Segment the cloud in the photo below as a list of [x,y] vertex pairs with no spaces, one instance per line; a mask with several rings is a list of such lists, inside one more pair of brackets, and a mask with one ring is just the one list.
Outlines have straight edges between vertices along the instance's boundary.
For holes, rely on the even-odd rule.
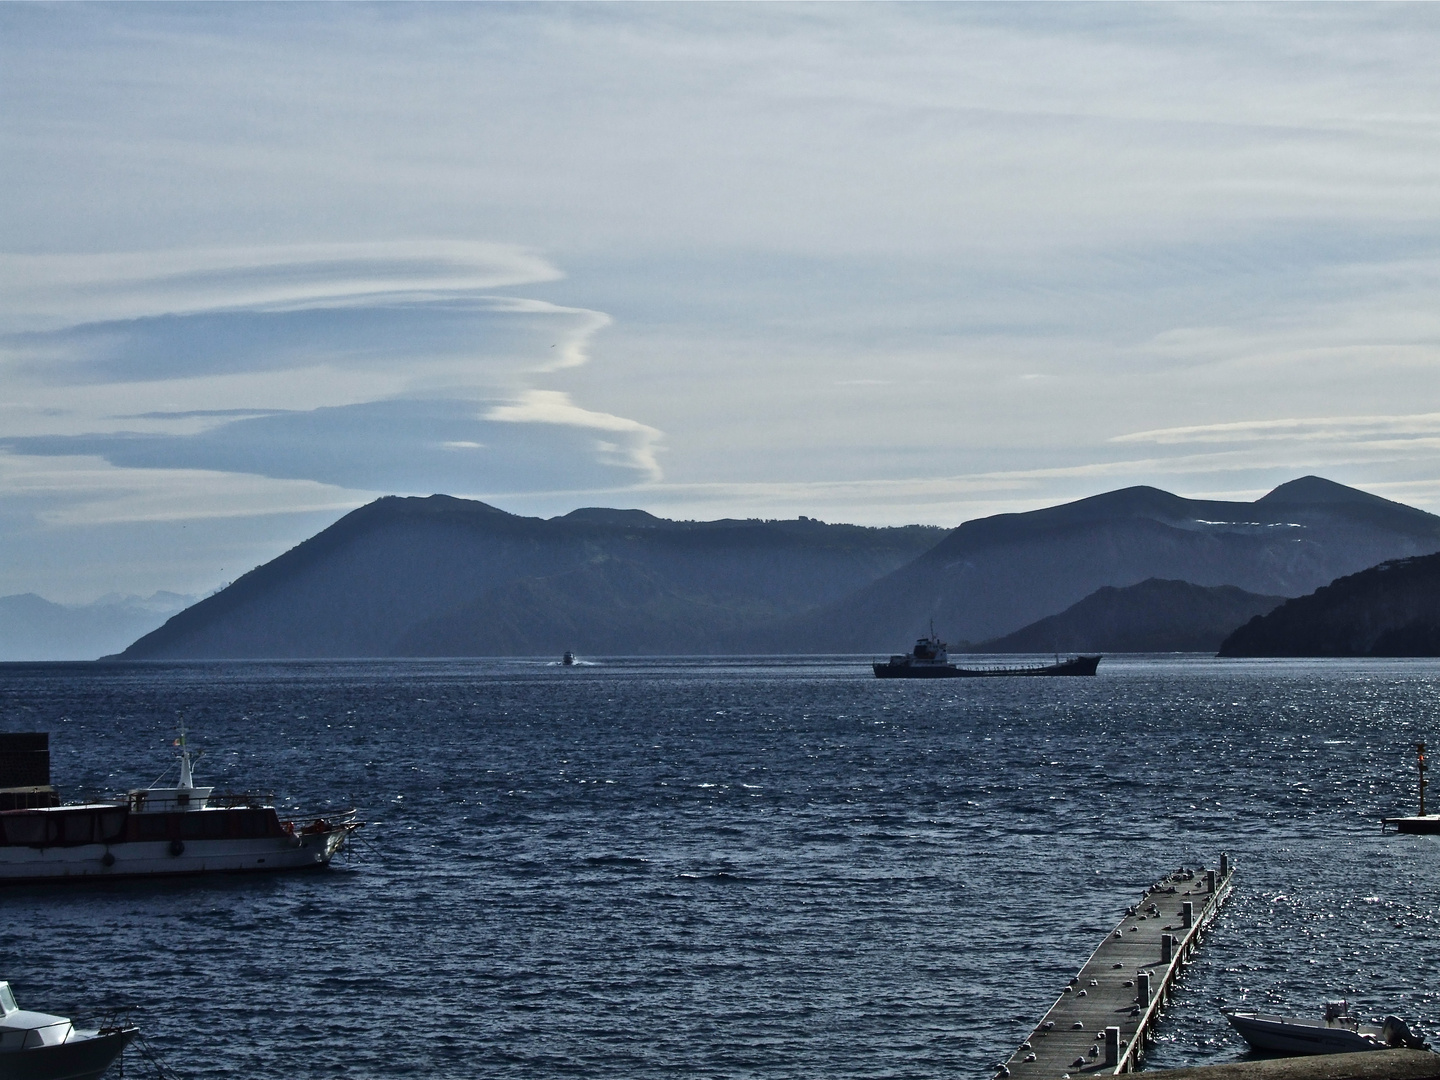
[[606,438],[595,440],[599,458],[606,463],[640,470],[650,481],[659,481],[661,470],[655,456],[655,446],[663,434],[656,429],[626,418],[583,409],[572,403],[567,394],[554,391],[533,390],[527,392],[518,403],[493,407],[485,415],[488,420],[510,423],[535,423],[564,426],[594,433],[604,433]]
[[79,454],[60,457],[24,456],[0,451],[0,491],[4,492],[7,515],[28,506],[45,526],[100,526],[131,522],[153,522],[279,516],[320,511],[344,512],[372,499],[380,492],[355,492],[305,480],[278,480],[229,472],[179,468],[156,469],[115,466],[97,456]]
[[268,310],[374,302],[396,296],[451,296],[557,280],[563,274],[535,251],[512,245],[448,241],[370,242],[142,251],[77,255],[0,253],[0,326],[13,331],[45,325],[64,326],[150,316],[253,309]]
[[174,469],[247,474],[283,480],[307,480],[344,489],[409,494],[445,493],[484,496],[523,491],[578,490],[624,486],[659,478],[653,451],[659,432],[633,421],[580,409],[556,392],[530,392],[519,405],[448,400],[402,399],[240,418],[188,435],[127,432],[0,439],[0,445],[12,453],[29,457],[79,456],[100,458],[114,467],[147,470]]
[[515,374],[556,370],[585,363],[585,339],[610,321],[601,313],[489,295],[447,299],[402,299],[390,297],[348,303],[169,314],[77,325],[58,330],[17,334],[0,341],[0,352],[13,374],[43,384],[152,382],[251,372],[285,371],[322,366],[334,372],[380,369],[402,371],[409,381],[449,379],[458,386],[503,384]]
[[1345,416],[1251,420],[1176,427],[1136,432],[1113,437],[1111,443],[1148,443],[1162,445],[1182,445],[1198,443],[1226,443],[1291,441],[1298,442],[1340,442],[1349,445],[1394,447],[1410,442],[1432,446],[1440,433],[1440,413]]
[[[116,469],[223,472],[314,483],[356,491],[479,494],[621,486],[660,478],[657,429],[637,421],[583,408],[565,391],[537,386],[589,363],[591,340],[612,321],[604,312],[486,291],[498,285],[555,280],[559,271],[534,254],[501,245],[387,244],[101,256],[93,261],[58,257],[0,257],[0,275],[19,281],[43,314],[123,315],[0,334],[0,386],[5,427],[0,445],[19,456],[100,458]],[[21,321],[12,297],[0,318]]]

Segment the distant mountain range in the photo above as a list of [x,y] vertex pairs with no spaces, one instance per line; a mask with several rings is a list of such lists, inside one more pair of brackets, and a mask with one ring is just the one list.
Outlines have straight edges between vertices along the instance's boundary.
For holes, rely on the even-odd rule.
[[583,509],[551,520],[514,516],[482,503],[436,495],[428,498],[384,498],[350,513],[331,527],[177,616],[124,651],[123,659],[514,655],[557,654],[567,648],[590,654],[682,654],[732,651],[750,628],[831,601],[909,561],[938,542],[945,530],[930,527],[868,528],[810,520],[674,522],[636,510]]
[[167,592],[158,592],[149,597],[112,595],[85,605],[60,605],[32,593],[0,597],[0,661],[90,660],[123,648],[137,637],[163,624],[165,620],[193,602],[193,597]]
[[1189,500],[1149,487],[1129,488],[1030,513],[1003,515],[967,522],[918,559],[834,602],[790,620],[769,641],[772,648],[783,640],[808,641],[816,652],[892,651],[898,641],[907,643],[931,623],[952,644],[991,641],[1065,609],[1105,586],[1129,586],[1153,577],[1207,586],[1232,585],[1252,593],[1293,597],[1385,560],[1440,551],[1440,517],[1313,476],[1286,483],[1253,503]]
[[1255,616],[1267,613],[1285,601],[1285,597],[1257,595],[1229,585],[1205,587],[1182,581],[1153,578],[1129,587],[1105,586],[1059,614],[1042,619],[1013,633],[975,647],[974,652],[1019,653],[1215,652],[1227,635]]
[[[1151,488],[1131,488],[1039,511],[976,520],[949,532],[920,526],[875,529],[809,520],[674,522],[634,510],[587,509],[549,520],[515,516],[484,504],[441,496],[380,499],[174,617],[124,650],[122,659],[416,656],[607,654],[890,652],[906,646],[931,624],[952,643],[994,641],[1063,611],[1106,587],[1146,590],[1097,597],[1074,618],[1109,619],[1117,636],[1126,617],[1154,631],[1123,638],[1142,650],[1170,648],[1165,642],[1210,640],[1229,610],[1239,623],[1276,597],[1295,596],[1384,560],[1440,551],[1440,517],[1314,477],[1283,485],[1254,503],[1188,500]],[[1035,632],[1052,636],[1033,651],[1052,651],[1059,621]],[[1168,582],[1250,593],[1176,591]]]
[[1308,595],[1288,601],[1268,614],[1251,620],[1227,637],[1219,649],[1222,656],[1251,657],[1440,656],[1440,554],[1388,562],[1340,579]]

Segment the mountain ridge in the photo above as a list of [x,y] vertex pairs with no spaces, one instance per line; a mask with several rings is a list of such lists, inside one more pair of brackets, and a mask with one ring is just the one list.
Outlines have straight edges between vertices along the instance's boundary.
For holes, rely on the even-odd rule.
[[1103,586],[1128,586],[1153,577],[1209,586],[1230,585],[1261,595],[1299,596],[1341,576],[1388,559],[1440,551],[1440,516],[1309,475],[1281,485],[1254,503],[1187,499],[1150,487],[1124,488],[1053,507],[965,522],[922,556],[838,602],[787,620],[770,638],[810,637],[820,652],[884,651],[889,643],[912,640],[931,623],[949,640],[977,642],[998,638],[1074,604]]
[[[491,614],[501,618],[498,593],[523,581],[537,582],[576,571],[607,557],[646,565],[671,587],[671,625],[687,625],[679,610],[689,604],[691,620],[711,615],[715,607],[754,605],[758,621],[800,609],[817,595],[834,597],[913,558],[943,536],[944,530],[920,525],[885,529],[821,523],[813,520],[673,522],[636,511],[590,510],[551,519],[521,517],[482,503],[437,495],[424,498],[386,497],[369,503],[131,644],[114,659],[408,655],[406,641],[425,641],[426,655],[474,655],[467,643],[488,638],[481,628],[462,626],[456,613],[468,607],[484,612],[483,597],[492,596]],[[448,615],[453,637],[446,643],[435,636]],[[559,622],[581,617],[577,609]]]
[[1440,517],[1316,477],[1301,477],[1252,502],[1193,501],[1152,487],[1124,488],[1053,507],[966,522],[952,531],[914,525],[884,530],[809,519],[672,521],[642,511],[589,507],[548,519],[524,517],[454,496],[386,497],[366,505],[131,644],[117,659],[344,657],[543,654],[578,647],[590,653],[888,653],[934,624],[951,641],[992,641],[1066,609],[1105,587],[1126,588],[1156,577],[1210,589],[1228,585],[1260,596],[1296,596],[1383,560],[1440,551]]

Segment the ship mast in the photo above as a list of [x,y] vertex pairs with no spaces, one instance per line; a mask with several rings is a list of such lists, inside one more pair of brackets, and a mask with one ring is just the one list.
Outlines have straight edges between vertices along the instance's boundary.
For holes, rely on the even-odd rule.
[[183,790],[193,790],[194,786],[193,781],[190,756],[186,742],[186,727],[182,720],[180,735],[175,744],[181,748],[180,759],[180,775],[177,787]]

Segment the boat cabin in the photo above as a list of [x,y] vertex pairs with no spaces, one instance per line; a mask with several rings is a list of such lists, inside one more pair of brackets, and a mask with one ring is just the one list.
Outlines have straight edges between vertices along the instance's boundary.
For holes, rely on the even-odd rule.
[[0,980],[0,1052],[27,1050],[62,1044],[70,1039],[74,1031],[71,1021],[65,1018],[19,1009],[9,984]]

